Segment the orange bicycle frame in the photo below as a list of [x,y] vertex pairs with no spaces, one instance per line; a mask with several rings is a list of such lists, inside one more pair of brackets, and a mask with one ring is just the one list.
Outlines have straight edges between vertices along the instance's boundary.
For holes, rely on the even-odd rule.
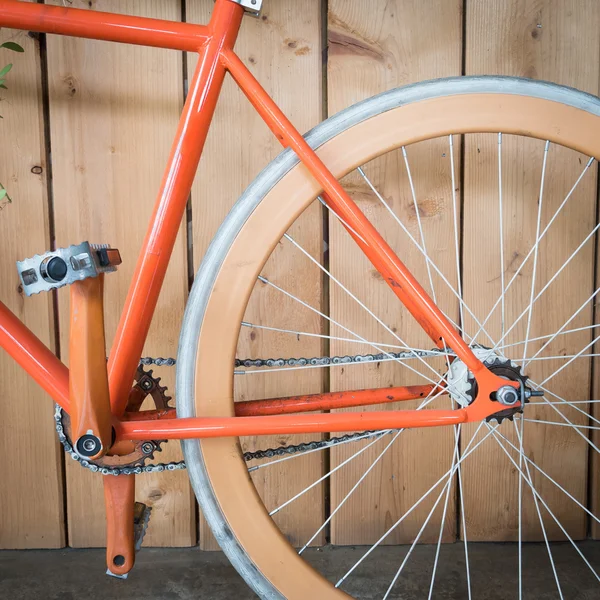
[[[0,26],[62,35],[196,52],[199,57],[155,206],[133,277],[108,362],[108,378],[112,418],[117,440],[173,439],[293,433],[356,431],[372,429],[439,426],[480,420],[500,410],[489,396],[504,385],[516,385],[493,375],[477,358],[443,314],[318,157],[233,51],[245,8],[233,0],[216,0],[210,23],[206,26],[10,0],[0,0]],[[348,226],[348,231],[400,300],[439,348],[451,348],[477,378],[479,390],[478,398],[468,407],[455,410],[402,411],[301,414],[296,413],[422,398],[436,389],[430,385],[377,390],[366,390],[267,400],[239,406],[235,418],[176,418],[172,411],[125,414],[125,407],[146,338],[224,79],[228,71],[259,114],[284,147],[291,148],[322,187],[325,200]],[[0,301],[0,344],[65,411],[69,412],[69,373],[67,367]]]

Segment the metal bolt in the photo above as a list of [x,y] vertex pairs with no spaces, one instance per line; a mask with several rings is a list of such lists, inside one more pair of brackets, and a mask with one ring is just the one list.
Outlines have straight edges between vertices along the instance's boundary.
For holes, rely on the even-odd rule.
[[518,391],[516,388],[507,385],[502,387],[497,390],[496,395],[496,399],[502,404],[506,406],[513,406],[520,401],[520,396]]
[[151,454],[154,450],[154,444],[150,442],[146,442],[142,444],[141,448],[143,453],[148,455]]
[[148,390],[152,388],[152,383],[150,380],[146,379],[139,383],[144,390]]
[[83,442],[83,447],[86,451],[90,452],[94,450],[96,446],[96,445],[95,441],[88,439]]

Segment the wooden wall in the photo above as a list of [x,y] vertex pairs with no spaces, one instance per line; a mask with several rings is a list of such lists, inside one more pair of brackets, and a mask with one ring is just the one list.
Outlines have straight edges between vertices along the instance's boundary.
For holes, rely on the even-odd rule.
[[[68,364],[68,291],[59,290],[55,312],[50,294],[25,299],[20,290],[14,260],[83,240],[109,242],[121,250],[125,264],[107,279],[107,335],[111,340],[183,102],[185,84],[195,66],[195,58],[177,52],[50,36],[46,39],[3,29],[0,40],[14,39],[26,48],[25,54],[7,57],[16,64],[0,97],[0,179],[10,190],[13,202],[0,209],[0,298]],[[266,0],[261,19],[246,18],[237,47],[240,56],[302,132],[329,115],[376,93],[420,80],[465,74],[508,74],[554,81],[599,93],[600,5],[594,0],[396,0],[369,2],[358,0]],[[0,548],[87,547],[105,543],[101,477],[85,471],[64,456],[55,439],[52,402],[2,353],[0,371]],[[189,234],[183,222],[145,354],[174,357],[188,289],[188,268],[196,269],[216,228],[253,177],[279,152],[279,146],[230,80],[225,87],[191,198]],[[413,431],[378,465],[377,481],[393,483],[361,490],[331,521],[331,540],[339,544],[364,544],[413,501],[393,482],[393,468],[414,479],[424,470],[432,477],[453,445],[453,433],[447,432]],[[138,498],[155,508],[145,545],[215,547],[195,507],[185,472],[138,476]],[[473,519],[471,539],[515,539],[515,526],[503,502],[513,493],[517,475],[493,450],[465,470],[465,502]],[[418,192],[432,201],[420,207],[428,249],[447,273],[452,273],[451,207],[435,201],[450,182],[449,162],[437,140],[410,155],[411,171],[425,187]],[[240,386],[239,398],[296,393],[398,383],[396,371],[385,365],[341,377],[333,371],[329,382],[322,373],[303,380],[304,390],[288,378],[251,381]],[[72,0],[74,7],[205,23],[213,0]],[[304,298],[369,337],[369,323],[335,288],[325,295],[317,267],[303,263]],[[294,542],[306,539],[329,509],[326,498],[316,492],[282,515],[280,524]],[[493,214],[476,214],[473,203],[479,192],[494,184],[491,171],[478,164],[475,142],[465,148],[464,219],[494,219]],[[398,201],[397,210],[412,216],[406,177],[396,177],[405,167],[400,155],[368,165],[368,174]],[[332,272],[350,282],[364,263],[334,220],[327,223],[334,252],[329,256]],[[290,323],[284,303],[268,289],[259,289],[249,314],[272,315],[269,325],[309,330],[306,315],[294,314]],[[242,351],[258,353],[276,343],[287,356],[321,354],[320,341],[290,341],[259,333],[240,340]],[[304,215],[291,234],[320,261],[323,218],[316,206]],[[367,288],[364,298],[402,338],[414,332],[414,324],[386,311],[389,289],[381,282]],[[331,479],[331,506],[341,501],[371,456]],[[280,249],[266,270],[291,287],[300,277],[288,277],[295,252],[289,247]],[[551,443],[530,438],[530,447],[550,470],[566,440],[558,435]],[[291,495],[273,472],[255,482],[271,506]],[[324,465],[316,455],[286,478],[290,489],[297,489]],[[595,213],[595,181],[588,182],[578,218],[583,230]],[[423,281],[427,277],[424,264],[404,239],[392,242]],[[393,544],[414,538],[422,515],[417,512],[389,539]],[[371,202],[363,181],[350,178],[347,185],[358,204]],[[553,184],[557,198],[578,168],[569,162]],[[506,184],[515,202],[532,188],[533,182],[512,180]],[[527,147],[507,148],[505,162],[517,172]],[[466,261],[465,294],[476,304],[480,291]],[[427,458],[417,466],[405,460],[407,444],[419,446]],[[439,530],[439,517],[433,519],[422,540],[433,541]],[[459,307],[440,288],[441,301],[456,317]],[[180,457],[178,444],[170,443],[160,460]],[[344,447],[330,453],[331,467],[347,457]],[[445,539],[456,537],[456,519],[447,519]],[[156,370],[173,389],[173,369]],[[331,345],[333,354],[351,353],[341,341]],[[568,504],[552,504],[567,519]],[[374,521],[360,518],[367,505]],[[576,299],[562,299],[566,313]],[[412,234],[418,235],[417,222],[411,219]],[[508,252],[520,252],[518,239]],[[529,225],[536,215],[521,215]],[[482,294],[494,294],[493,285]]]

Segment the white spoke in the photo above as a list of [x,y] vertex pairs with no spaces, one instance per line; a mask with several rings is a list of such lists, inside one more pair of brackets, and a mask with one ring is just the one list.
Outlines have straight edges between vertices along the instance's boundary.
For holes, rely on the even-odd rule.
[[553,360],[566,359],[574,359],[591,358],[600,356],[600,354],[595,353],[593,354],[588,353],[586,354],[568,355],[548,356],[540,357],[529,359],[528,364],[533,361]]
[[269,512],[269,516],[272,516],[280,511],[287,506],[324,481],[344,466],[352,461],[383,438],[383,433],[378,438],[372,441],[361,449],[360,449],[324,475],[320,478],[305,488],[288,500],[276,508]]
[[[563,599],[563,595],[550,546],[548,539],[546,530],[541,513],[538,500],[534,493],[534,502],[540,525],[542,530],[545,543],[560,598]],[[519,455],[519,466],[517,467],[520,475],[519,480],[521,483],[524,479],[533,491],[535,491],[527,463],[525,465],[527,475],[526,477],[522,469],[522,458],[523,454],[522,449],[523,442],[522,433],[522,429],[520,434],[515,422],[514,424],[517,437],[518,437],[520,450]],[[522,593],[521,576],[521,545],[519,544],[519,590],[520,598]],[[516,464],[508,452],[500,442],[496,434],[493,434],[498,444],[507,455],[513,464]]]
[[535,382],[532,382],[538,389],[544,392],[553,396],[558,400],[564,405],[569,406],[589,419],[599,424],[600,424],[600,420],[596,418],[589,413],[583,410],[577,406],[572,406],[571,402],[566,400],[560,396],[544,387],[540,384],[535,384]]
[[[540,241],[545,235],[562,210],[564,208],[593,162],[594,162],[594,158],[590,158],[577,180],[565,198],[548,223],[540,236]],[[522,269],[534,251],[534,247],[532,247],[511,278],[504,291],[507,292],[518,277]],[[501,301],[500,296],[486,317],[483,321],[482,325],[473,339],[477,338],[481,332],[485,332],[483,328],[487,323],[498,306]]]
[[[561,523],[533,485],[520,470],[521,477],[522,476],[534,495],[541,503],[556,523],[561,530],[592,572],[596,578],[600,581],[600,577],[593,568]],[[497,435],[494,433],[494,438],[500,447],[505,453],[517,470],[519,470],[518,465],[514,460],[508,451],[500,441]],[[558,583],[558,577],[557,579],[557,585]]]
[[[334,473],[359,456],[369,448],[379,441],[383,435],[393,430],[384,430],[379,438],[371,442],[356,452],[320,478],[302,490],[278,507],[272,510],[268,515],[272,516],[302,496],[307,492],[330,477]],[[432,396],[431,394],[418,406],[416,410],[421,410],[442,394],[439,392]]]
[[[461,296],[454,288],[445,276],[424,250],[407,228],[397,216],[383,197],[374,186],[361,168],[357,169],[370,188],[390,214],[421,253],[434,270],[440,277],[459,301],[459,302],[473,319],[477,325],[481,327],[481,331],[494,343],[493,339],[487,332],[462,298]],[[457,325],[445,315],[452,324],[458,329]]]
[[339,510],[343,507],[345,503],[383,457],[404,430],[402,429],[396,433],[392,439],[380,453],[373,462],[362,475],[342,500],[331,513],[329,517],[325,521],[315,532],[305,545],[300,549],[299,554],[302,554],[323,529],[324,529]]
[[[567,335],[567,334],[579,332],[587,330],[591,330],[600,327],[600,324],[594,324],[596,325],[591,325],[568,330],[562,331],[552,334],[548,334],[534,338],[530,338],[530,342],[545,340],[549,338],[555,338],[559,335]],[[521,345],[525,343],[523,339],[522,341],[514,342],[509,344],[505,344],[499,345],[497,349],[504,350],[508,348]],[[600,291],[600,287],[594,294],[595,295]],[[585,302],[587,303],[592,299],[591,298]]]
[[341,217],[323,200],[321,196],[318,197],[319,202],[333,214],[342,224],[345,228],[352,232],[356,237],[360,239],[363,244],[367,245],[366,241]]
[[498,340],[497,345],[492,350],[496,350],[508,335],[531,308],[532,305],[536,303],[539,299],[579,252],[596,233],[600,228],[600,223],[598,223],[577,248],[563,264],[554,274],[551,278],[535,297],[528,307],[522,312],[507,330],[502,338]]
[[478,433],[482,428],[485,422],[481,422],[467,446],[464,453],[455,466],[442,475],[419,499],[380,537],[346,573],[336,584],[336,588],[340,586],[347,578],[397,527],[399,525],[444,481],[450,476],[453,471],[457,469],[460,464],[469,456],[495,431],[495,427],[490,430],[480,441],[471,448],[470,447]]
[[465,559],[465,563],[467,582],[468,600],[471,600],[472,596],[471,590],[470,569],[467,533],[465,510],[462,477],[462,470],[459,462],[457,471],[460,497],[461,523],[462,521],[463,536]]
[[464,324],[465,326],[462,286],[461,278],[460,259],[459,232],[459,214],[456,190],[453,136],[449,135],[449,148],[451,167],[451,178],[453,205],[453,222],[455,249],[455,258],[458,295],[460,299],[459,306],[461,330],[464,334]]
[[[333,444],[316,448],[310,449],[303,452],[297,452],[270,462],[257,465],[248,468],[248,472],[252,472],[263,468],[270,467],[276,464],[286,461],[305,456],[312,453],[322,451],[330,448]],[[385,435],[390,433],[394,430],[379,430],[381,431],[367,432],[361,436],[336,443],[335,445],[342,445],[355,442],[362,440]]]
[[[421,217],[411,172],[405,146],[402,147],[402,152],[408,178],[415,212],[421,241],[421,246],[427,255],[427,251]],[[426,266],[431,290],[432,298],[435,304],[437,303],[433,281],[430,262],[426,260]]]
[[259,325],[243,321],[242,320],[241,325],[248,328],[255,329],[260,329],[264,330],[290,334],[299,337],[303,336],[310,337],[361,344],[373,345],[406,351],[423,352],[429,352],[429,350],[418,348],[410,348],[406,346],[383,343],[382,342],[364,341],[355,339],[308,332],[285,329],[268,326]]
[[[262,282],[276,289],[293,300],[304,306],[308,309],[354,336],[361,341],[366,342],[366,340],[351,330],[345,327],[327,315],[303,301],[284,289],[271,282],[262,276],[257,277]],[[388,357],[389,358],[427,380],[431,383],[435,383],[435,381],[433,380],[399,359],[397,359],[376,345],[372,344],[371,346]],[[421,358],[417,357],[438,377],[439,373],[434,368]],[[293,367],[285,369],[288,370],[294,369]],[[275,370],[274,368],[271,372]]]
[[[386,330],[402,344],[406,346],[404,340],[399,336],[375,314],[345,286],[324,267],[287,233],[283,236],[298,249],[333,281],[364,310]],[[438,376],[438,371],[428,363],[413,350],[412,354],[422,362],[423,364]],[[378,346],[371,344],[371,346],[379,349]],[[355,336],[358,334],[352,332]],[[447,382],[445,378],[443,380]]]
[[[534,258],[533,270],[531,284],[529,310],[528,314],[525,341],[522,360],[522,365],[524,366],[527,354],[528,344],[531,328],[533,308],[533,302],[535,291],[538,260],[540,239],[541,221],[543,202],[544,189],[547,160],[550,142],[548,140],[545,146],[542,169],[538,205],[538,211],[536,228]],[[502,340],[505,336],[505,333],[502,333]]]
[[[600,524],[600,519],[597,517],[562,486],[558,483],[545,471],[540,467],[531,459],[527,455],[523,453],[523,458],[528,464],[533,466],[537,471],[550,481],[590,516]],[[503,439],[505,443],[512,447],[515,451],[520,452],[520,449],[515,446],[512,442],[498,431],[497,430],[496,435]]]
[[[578,429],[575,426],[557,407],[557,406],[549,402],[545,402],[545,404],[551,407],[564,421],[572,426],[574,431],[581,437],[585,440],[587,444],[591,446],[596,452],[600,453],[600,449],[585,435]],[[546,390],[545,391],[556,397],[560,400],[563,400],[555,394]],[[546,398],[543,399],[546,400]]]
[[[567,331],[562,331],[570,324],[585,307],[589,303],[593,301],[593,300],[600,290],[598,287],[593,293],[573,314],[561,327],[558,331],[551,336],[549,338],[532,357],[528,359],[524,366],[525,367],[540,354],[541,354],[548,345],[559,335],[578,331],[582,331],[589,328],[592,329],[600,325],[593,325],[583,328],[579,328]],[[536,338],[538,339],[544,339],[543,338]]]
[[[539,405],[547,404],[552,405],[565,404],[563,403],[567,401],[559,402],[551,402],[547,401],[532,401],[527,403],[524,407]],[[576,401],[569,401],[569,405],[583,404],[587,404],[600,403],[600,400],[578,400]]]
[[[456,463],[458,456],[458,436],[456,436],[456,440],[451,471],[448,480],[441,491],[408,551],[405,557],[388,588],[383,598],[385,600],[388,598],[411,554],[434,513],[446,490],[446,505],[448,500],[451,487],[451,483],[455,468]],[[434,574],[437,563],[437,555],[434,567]],[[431,598],[432,587],[431,587],[429,598]],[[433,587],[433,580],[432,578],[431,586]],[[445,510],[444,512],[444,519],[445,517]]]
[[504,253],[504,242],[503,219],[503,206],[502,183],[502,133],[498,133],[498,185],[499,207],[499,225],[500,247],[500,271],[501,293],[501,336],[504,336],[505,330],[505,276]]
[[[450,476],[447,483],[446,494],[438,539],[431,580],[428,598],[428,600],[431,600],[432,596],[439,557],[443,535],[444,526],[446,521],[446,515],[450,497],[452,476]],[[461,425],[454,425],[455,443],[455,447],[453,461],[452,465],[454,466],[458,457],[458,449],[461,429]]]
[[[522,600],[522,591],[523,587],[522,582],[522,512],[522,486],[523,478],[520,476],[518,484],[518,558],[519,562],[518,567],[518,586],[519,600]],[[519,469],[522,469],[523,455],[524,423],[521,415],[520,426],[520,433],[516,423],[513,421],[519,442]],[[540,522],[543,524],[540,515]]]
[[568,427],[577,429],[596,430],[600,430],[600,427],[596,426],[586,425],[572,424],[557,422],[538,419],[529,419],[525,418],[524,421],[535,423]]
[[587,345],[576,355],[540,383],[539,386],[543,386],[545,384],[557,375],[567,367],[575,360],[580,357],[583,353],[595,344],[600,339],[600,335],[599,335]]

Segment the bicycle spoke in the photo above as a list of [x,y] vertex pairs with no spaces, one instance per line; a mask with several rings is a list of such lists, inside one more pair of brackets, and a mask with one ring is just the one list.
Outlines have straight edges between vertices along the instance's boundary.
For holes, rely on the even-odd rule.
[[315,337],[319,338],[360,344],[373,345],[406,351],[423,352],[428,352],[428,350],[419,348],[409,348],[408,346],[389,344],[380,342],[366,341],[315,333],[285,329],[275,327],[259,325],[243,321],[242,320],[241,325],[248,328],[255,329],[260,329],[264,330],[290,334],[299,337],[303,336],[310,337]]
[[[538,210],[536,226],[535,245],[533,269],[531,284],[529,308],[526,331],[525,342],[523,351],[522,364],[524,366],[527,353],[529,339],[531,328],[533,309],[533,300],[535,292],[539,249],[542,209],[543,203],[545,176],[550,143],[548,140],[545,146],[538,203]],[[504,339],[505,333],[502,333],[502,339]]]
[[571,424],[552,421],[543,420],[539,419],[529,419],[525,418],[524,421],[543,424],[561,426],[565,427],[569,427],[577,429],[596,430],[600,430],[600,427],[596,426],[587,425]]
[[[451,467],[447,472],[440,477],[396,522],[376,541],[346,573],[336,584],[336,588],[340,586],[347,578],[402,522],[454,471]],[[467,446],[464,453],[456,464],[455,469],[482,444],[491,434],[496,428],[494,427],[478,442],[471,449],[470,447],[479,432],[482,428],[484,423],[482,421],[479,425]]]
[[[542,504],[561,530],[571,544],[584,561],[599,582],[600,581],[600,577],[583,554],[562,524],[530,481],[525,477],[525,481],[534,495]],[[497,435],[494,433],[494,437],[501,448],[505,453],[514,466],[524,478],[524,474],[519,469],[518,465],[510,455],[504,446],[499,440]]]
[[580,357],[583,353],[591,347],[595,345],[598,340],[600,340],[600,335],[599,335],[587,345],[576,355],[540,383],[539,386],[543,386],[545,384],[561,372],[567,367],[575,360]]
[[326,520],[317,530],[300,550],[298,554],[302,554],[323,529],[328,525],[331,520],[343,506],[350,497],[384,456],[404,430],[405,429],[400,429],[394,436],[384,449],[362,475],[339,504],[334,509]]
[[[451,483],[458,455],[458,435],[456,439],[455,449],[453,455],[452,469],[447,482],[438,496],[413,542],[412,543],[405,557],[383,597],[383,600],[387,600],[395,584],[422,534],[432,517],[445,492],[446,492],[446,502],[448,501]],[[437,555],[434,567],[434,572],[437,564]],[[433,579],[431,585],[433,588]],[[431,589],[430,591],[430,598],[431,596]]]
[[382,434],[377,438],[353,454],[327,473],[276,508],[269,512],[270,517],[279,512],[284,508],[289,505],[319,484],[324,481],[344,466],[352,461],[383,438],[384,434]]
[[[248,468],[248,472],[252,472],[267,467],[273,466],[282,462],[305,456],[312,453],[322,451],[330,448],[332,446],[322,446],[318,448],[309,449],[303,452],[297,452],[270,462],[252,466]],[[382,430],[378,431],[365,433],[363,436],[339,442],[335,445],[342,445],[388,434],[394,430]]]
[[[387,331],[401,343],[406,346],[405,341],[378,317],[345,286],[313,257],[299,244],[290,236],[286,233],[284,237],[306,256],[312,262],[317,266],[333,281],[368,314]],[[437,375],[437,371],[421,357],[416,352],[412,351],[413,355],[420,360],[423,364]],[[445,378],[444,382],[448,382]],[[378,347],[373,345],[372,345],[372,347]]]
[[[522,592],[523,588],[522,577],[522,544],[523,540],[522,531],[522,525],[523,491],[522,487],[523,479],[521,476],[518,483],[518,557],[519,561],[518,570],[518,586],[519,600],[522,600]],[[519,429],[514,421],[513,422],[518,437],[519,445],[518,451],[519,453],[519,469],[522,469],[523,456],[524,422],[521,414],[520,425],[520,432],[517,430]],[[542,521],[540,515],[540,523]]]
[[[547,401],[531,401],[526,404],[525,407],[545,404],[554,405],[565,404],[563,403],[567,401],[559,402],[552,402],[545,400]],[[579,400],[575,401],[569,401],[568,404],[570,405],[583,404],[587,404],[600,403],[600,400]]]
[[550,395],[554,397],[558,400],[564,405],[569,406],[586,417],[586,419],[589,419],[599,424],[600,424],[600,420],[589,413],[583,410],[577,406],[572,406],[571,402],[566,400],[560,396],[544,387],[539,384],[535,384],[539,389]]
[[[549,337],[549,338],[531,358],[525,363],[524,368],[541,353],[558,335],[572,332],[583,331],[587,329],[593,329],[600,326],[600,324],[597,324],[568,331],[563,331],[563,330],[585,307],[588,303],[592,302],[600,290],[598,287],[592,294],[571,316],[556,333]],[[536,339],[544,339],[542,337]]]
[[[554,274],[548,282],[536,296],[527,308],[513,321],[512,325],[508,328],[503,337],[498,340],[497,344],[500,345],[501,343],[528,312],[532,305],[536,303],[539,299],[573,259],[586,244],[596,233],[600,228],[600,223],[598,223],[590,233],[586,237],[577,248],[563,264]],[[496,350],[498,346],[496,346],[491,350]]]
[[538,357],[534,359],[529,359],[529,362],[527,364],[534,361],[553,360],[568,359],[576,360],[578,359],[598,357],[600,354],[594,353],[593,354],[587,353],[589,354],[566,355],[550,356]]
[[[443,535],[444,526],[446,521],[446,516],[450,497],[452,477],[449,477],[441,522],[440,527],[433,568],[428,598],[428,600],[431,600],[434,586],[435,578],[439,557]],[[453,467],[458,454],[458,449],[461,429],[461,425],[455,425],[454,429],[456,444],[454,457],[453,460]]]
[[[520,435],[515,423],[516,432],[519,442],[519,446],[521,450],[519,453],[520,459],[519,465],[517,468],[520,475],[519,482],[526,481],[534,493],[534,503],[543,535],[548,555],[560,598],[563,599],[563,595],[555,565],[546,530],[539,506],[538,500],[535,494],[535,490],[531,476],[526,462],[525,465],[527,478],[522,469],[522,445],[523,441],[522,434]],[[519,544],[519,590],[520,598],[522,593],[521,580],[521,547]],[[496,432],[494,436],[496,440],[513,464],[516,464],[499,440]]]
[[454,151],[453,136],[449,135],[449,149],[451,168],[451,179],[453,206],[453,228],[454,234],[455,256],[456,271],[458,294],[460,300],[459,305],[460,322],[461,326],[460,331],[464,336],[464,326],[465,322],[464,315],[464,303],[462,289],[460,262],[459,226],[459,214],[456,190],[456,181],[455,170]]
[[[542,232],[539,237],[539,242],[543,239],[550,228],[570,199],[586,173],[594,162],[595,158],[590,158],[586,164],[582,172],[571,189]],[[505,293],[509,290],[520,274],[522,269],[535,250],[535,246],[530,249],[530,250],[517,269],[511,278],[505,289]],[[474,341],[483,331],[485,326],[500,303],[502,298],[498,298],[498,299],[483,321],[479,331],[473,336]]]
[[[541,474],[552,483],[591,517],[600,524],[600,518],[596,517],[591,511],[580,502],[562,486],[558,483],[545,471],[531,459],[527,455],[523,453],[523,460],[527,463],[532,466]],[[497,430],[496,435],[504,440],[503,441],[516,451],[520,453],[520,448],[517,448],[511,441],[498,431]]]
[[[364,342],[368,341],[359,335],[339,323],[324,313],[306,303],[289,292],[278,286],[262,276],[257,277],[262,282],[272,287],[305,307],[325,319]],[[402,361],[394,357],[376,345],[372,344],[370,345],[380,353],[384,354],[390,359],[394,361],[424,378],[431,383],[435,383],[435,381]],[[425,361],[421,359],[426,366],[438,376],[440,375],[435,369]],[[291,370],[295,367],[290,367],[285,370]],[[275,372],[274,368],[268,372]]]
[[[494,343],[493,339],[487,332],[462,298],[450,283],[446,277],[432,260],[410,232],[397,216],[383,197],[371,182],[364,172],[359,166],[358,171],[373,192],[406,234],[426,260],[440,277],[455,296],[477,325],[481,327],[481,331],[485,333],[492,343]],[[458,325],[452,321],[452,324],[458,329]],[[468,336],[469,340],[474,339]]]
[[468,600],[471,600],[472,596],[471,587],[470,568],[468,548],[468,543],[464,499],[462,477],[462,470],[460,462],[457,469],[461,516],[461,520],[463,532],[463,536],[465,559],[465,565],[467,582]]
[[321,204],[339,220],[345,228],[349,230],[357,237],[366,245],[365,240],[340,216],[338,215],[336,211],[332,208],[323,200],[321,196],[318,196],[318,199]]
[[[317,480],[305,488],[278,507],[270,511],[269,515],[272,516],[302,496],[307,492],[330,477],[334,473],[336,472],[359,456],[365,451],[379,441],[383,436],[385,434],[393,430],[385,430],[380,437],[362,448]],[[431,394],[415,409],[420,411],[440,396],[442,392],[439,392],[432,396]]]
[[[421,245],[425,253],[427,253],[425,238],[421,218],[412,176],[405,147],[403,146],[401,149],[406,169],[413,202],[413,206],[415,211],[421,241]],[[430,262],[426,260],[426,265],[431,291],[432,299],[436,305],[437,301],[433,281]]]
[[[534,338],[530,338],[530,342],[545,340],[549,338],[553,338],[552,341],[560,335],[566,335],[571,333],[575,333],[583,331],[590,330],[600,327],[600,324],[591,325],[577,328],[554,333],[555,334],[548,334]],[[509,348],[524,344],[524,340],[520,341],[507,344],[499,345],[498,348],[500,350],[505,350]],[[600,287],[594,294],[595,295],[600,291]],[[585,302],[591,301],[592,297]]]
[[505,276],[504,251],[503,208],[502,183],[502,133],[498,133],[498,185],[499,207],[499,226],[500,248],[500,264],[501,302],[501,336],[504,336],[505,330],[505,318],[506,314],[505,309]]
[[[567,424],[571,425],[574,431],[581,437],[585,440],[587,444],[591,446],[596,452],[600,453],[600,449],[586,436],[557,408],[557,406],[548,402],[543,402],[552,408]],[[563,400],[555,394],[544,389],[545,392],[550,394],[556,397],[560,400]],[[568,404],[565,400],[564,404]],[[542,398],[545,400],[547,398]]]

